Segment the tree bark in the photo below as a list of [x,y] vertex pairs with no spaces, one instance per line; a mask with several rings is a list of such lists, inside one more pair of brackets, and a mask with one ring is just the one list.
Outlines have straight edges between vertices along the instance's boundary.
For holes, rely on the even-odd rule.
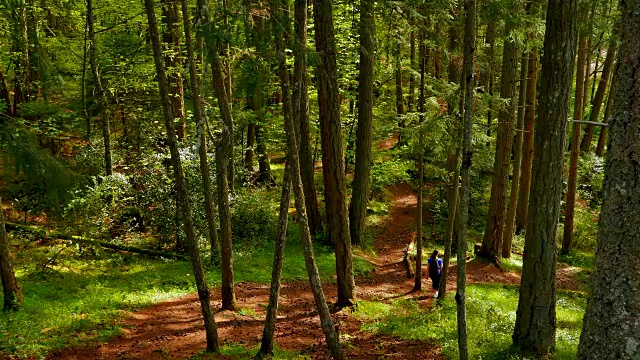
[[[233,151],[232,137],[233,122],[225,85],[223,75],[222,65],[218,50],[219,46],[215,39],[205,38],[212,71],[212,83],[222,119],[222,135],[216,146],[217,187],[221,242],[221,266],[222,280],[221,289],[223,310],[234,310],[236,306],[236,300],[234,288],[233,258],[232,243],[231,216],[229,201],[229,194],[231,190],[229,175],[229,167],[233,165],[232,157]],[[197,4],[199,11],[198,17],[203,31],[215,32],[209,17],[209,0],[198,0]]]
[[[561,253],[568,254],[572,241],[573,236],[575,203],[576,199],[578,158],[580,150],[578,146],[582,124],[575,122],[573,124],[570,161],[567,190],[567,194],[562,246]],[[583,120],[583,96],[586,89],[583,87],[584,83],[584,78],[587,74],[588,70],[586,60],[586,52],[587,36],[586,31],[582,30],[578,44],[578,51],[576,77],[576,85],[573,120]]]
[[219,348],[216,325],[209,300],[210,291],[206,282],[206,277],[201,263],[188,195],[177,143],[173,112],[169,91],[169,87],[162,57],[162,48],[154,8],[154,0],[145,0],[145,6],[153,49],[154,59],[163,111],[174,176],[176,180],[176,189],[178,201],[182,214],[187,244],[197,288],[206,332],[207,346],[207,351],[218,352]]
[[165,48],[164,57],[165,67],[170,88],[171,97],[171,101],[175,118],[178,119],[177,132],[178,139],[184,139],[186,126],[185,115],[184,88],[182,74],[183,64],[180,41],[180,21],[178,7],[178,0],[161,0],[162,7],[163,33],[163,41]]
[[299,162],[298,148],[295,128],[291,114],[291,101],[289,87],[289,74],[286,64],[285,49],[283,37],[288,39],[288,17],[280,12],[280,7],[287,8],[282,0],[271,0],[272,12],[276,18],[281,20],[277,24],[284,24],[287,28],[283,29],[277,26],[274,36],[276,51],[283,103],[283,111],[288,150],[288,160],[290,164],[290,169],[296,209],[298,216],[302,242],[305,254],[305,263],[311,287],[327,345],[334,359],[342,360],[343,356],[338,334],[325,299],[317,267],[315,262],[313,246],[307,218]]
[[513,133],[516,104],[515,98],[516,94],[518,53],[518,44],[513,40],[511,35],[515,28],[515,24],[507,23],[505,29],[505,41],[503,55],[500,96],[510,101],[499,110],[495,158],[492,181],[491,195],[487,218],[487,223],[481,248],[480,255],[489,259],[499,265],[501,254],[502,237],[505,225],[507,204],[506,200],[510,160],[513,141]]
[[410,63],[409,68],[410,66],[409,79],[409,88],[407,96],[407,113],[413,112],[413,108],[415,93],[415,78],[414,74],[415,54],[415,31],[411,29],[410,36]]
[[[281,278],[288,226],[288,213],[290,202],[291,178],[291,167],[288,162],[285,165],[279,211],[278,232],[276,238],[271,280],[268,305],[266,311],[266,316],[260,350],[257,357],[262,358],[272,356],[274,349],[274,336],[277,317],[279,294],[280,294]],[[274,35],[279,34],[276,31]]]
[[536,107],[538,71],[538,50],[535,48],[529,51],[529,59],[527,79],[526,100],[525,111],[523,149],[522,172],[520,177],[519,198],[516,214],[515,234],[519,234],[525,228],[528,214],[529,195],[531,180],[531,167],[533,156],[533,150],[534,130]]
[[89,59],[94,85],[94,106],[98,111],[102,120],[102,129],[104,152],[105,173],[108,177],[112,175],[112,162],[110,136],[110,125],[108,116],[105,110],[106,101],[103,99],[106,95],[105,90],[100,78],[99,68],[96,57],[96,40],[94,24],[92,0],[86,0],[88,36],[90,41],[89,52]]
[[[602,106],[611,73],[614,66],[617,42],[612,42],[608,49],[602,73],[594,99],[589,121],[596,122],[598,119]],[[580,147],[581,151],[586,152],[590,150],[595,125],[588,125]]]
[[532,173],[533,175],[523,262],[523,267],[516,320],[513,337],[514,344],[519,345],[523,352],[545,356],[552,350],[555,343],[556,323],[555,307],[556,303],[555,288],[556,244],[558,217],[562,190],[563,164],[565,144],[565,130],[570,108],[569,101],[571,95],[577,33],[577,0],[549,0],[546,19],[546,26],[542,64],[540,106],[535,128],[535,145]]
[[307,23],[308,5],[307,0],[295,0],[295,25],[294,58],[293,95],[293,112],[294,122],[300,129],[299,136],[300,170],[304,189],[306,206],[311,234],[314,238],[323,233],[323,221],[319,207],[314,175],[315,167],[310,135],[307,62]]
[[[404,99],[402,85],[402,77],[401,54],[401,42],[398,38],[396,46],[394,53],[395,61],[395,67],[394,71],[395,83],[396,105],[396,113],[398,120],[398,127],[402,129],[406,128],[406,122],[404,119],[405,108],[404,103]],[[402,137],[402,130],[398,136],[398,146],[402,145],[403,138]],[[373,45],[372,47],[370,56],[373,57]],[[359,111],[361,111],[360,102],[359,104]],[[363,81],[360,78],[359,81]]]
[[459,359],[467,360],[469,356],[467,337],[466,306],[466,263],[467,243],[466,239],[468,222],[468,215],[470,192],[470,168],[472,164],[472,132],[474,77],[474,57],[476,49],[475,29],[476,25],[476,0],[466,0],[465,5],[466,20],[465,24],[464,75],[465,82],[464,86],[463,143],[463,154],[461,168],[462,185],[461,190],[459,234],[457,253],[457,288],[456,297]]
[[373,101],[374,55],[375,31],[374,6],[374,0],[362,0],[360,4],[360,51],[358,94],[358,123],[356,133],[356,154],[354,176],[352,187],[352,194],[349,212],[351,243],[357,246],[365,246],[365,227],[367,207],[369,196],[370,172],[372,160]]
[[2,208],[1,197],[0,199],[0,277],[3,287],[3,292],[4,302],[3,307],[4,311],[17,310],[22,302],[22,297],[11,262],[8,247],[8,238],[6,233],[4,217],[4,211]]
[[[488,92],[489,96],[493,96],[493,89],[494,77],[493,68],[495,48],[495,25],[492,21],[487,26],[486,33],[486,37],[485,42],[490,46],[487,52],[488,62],[487,72]],[[492,101],[489,101],[487,113],[487,129],[486,133],[488,137],[490,137],[493,124],[493,116]]]
[[[611,114],[612,108],[614,91],[618,76],[616,70],[613,76],[609,91],[603,122],[607,123],[611,122],[609,120]],[[598,141],[596,152],[596,155],[602,157],[604,154],[609,128],[608,126],[602,128]]]
[[181,4],[187,53],[187,57],[190,79],[190,83],[194,106],[194,116],[196,120],[197,128],[199,163],[203,186],[205,212],[209,233],[209,237],[211,252],[211,261],[214,262],[218,261],[220,254],[220,247],[217,229],[214,199],[212,191],[206,140],[206,133],[204,127],[207,120],[201,90],[201,83],[202,79],[198,73],[195,58],[195,52],[192,41],[191,28],[187,0],[181,0]]
[[527,52],[523,52],[521,59],[521,66],[519,82],[518,106],[516,132],[515,153],[513,165],[513,173],[511,183],[511,187],[509,195],[509,203],[507,209],[506,218],[503,232],[502,247],[502,258],[509,258],[511,255],[511,251],[514,232],[514,227],[519,190],[521,166],[523,151],[524,129],[524,119],[526,92],[526,75],[528,72],[528,63]]
[[600,216],[595,268],[591,276],[591,290],[583,323],[583,328],[578,349],[577,359],[640,359],[640,255],[640,247],[638,225],[640,218],[640,184],[638,176],[640,159],[640,142],[637,135],[640,131],[640,44],[637,40],[637,35],[640,30],[640,0],[622,0],[620,4],[621,21],[620,32],[621,44],[617,83],[614,92],[613,109],[610,124],[611,133],[605,165],[604,199]]
[[[420,291],[422,287],[422,272],[423,238],[422,227],[423,229],[423,209],[424,165],[424,136],[421,127],[419,131],[418,158],[418,181],[416,235],[416,262],[414,284],[413,291]],[[425,94],[426,56],[426,47],[425,43],[426,37],[426,30],[421,31],[419,50],[420,66],[420,82],[418,106],[420,125],[424,120]]]
[[350,306],[355,298],[355,286],[352,263],[351,240],[349,234],[348,214],[346,202],[346,180],[340,116],[340,98],[337,77],[336,47],[333,23],[332,6],[332,0],[315,0],[313,4],[314,8],[315,39],[318,56],[317,76],[318,98],[320,126],[322,135],[321,140],[323,171],[328,231],[335,248],[338,295],[336,306],[341,307]]
[[[458,213],[459,201],[459,191],[460,171],[459,160],[461,153],[461,147],[457,146],[456,152],[447,154],[447,170],[451,172],[451,186],[448,195],[448,207],[447,230],[445,237],[445,251],[443,261],[443,266],[440,285],[438,291],[438,300],[444,300],[446,295],[448,272],[448,268],[450,263],[452,248],[456,215]],[[455,142],[459,144],[460,140],[457,135]]]

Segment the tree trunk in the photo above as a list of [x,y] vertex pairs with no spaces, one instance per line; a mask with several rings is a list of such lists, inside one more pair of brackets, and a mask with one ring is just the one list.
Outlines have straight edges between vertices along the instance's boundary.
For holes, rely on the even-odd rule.
[[542,66],[539,116],[535,128],[535,146],[532,172],[533,176],[532,181],[519,299],[513,338],[514,344],[519,345],[523,352],[545,356],[552,350],[555,343],[556,323],[555,307],[556,303],[555,288],[556,244],[558,218],[562,191],[563,165],[565,142],[565,130],[570,108],[569,101],[571,95],[577,33],[577,0],[549,0],[548,4]]
[[102,120],[102,129],[104,152],[105,173],[108,177],[112,175],[112,163],[110,137],[110,127],[109,118],[105,109],[106,102],[104,98],[106,95],[104,87],[101,81],[96,55],[96,38],[94,28],[94,24],[92,0],[86,0],[87,14],[87,18],[88,36],[90,41],[89,54],[89,58],[94,85],[94,106],[98,111]]
[[332,6],[332,0],[315,0],[313,4],[314,8],[315,39],[318,56],[317,78],[319,115],[322,136],[321,140],[323,171],[327,220],[328,228],[331,239],[335,247],[338,296],[336,307],[350,306],[355,298],[355,286],[352,263],[351,240],[349,234],[348,214],[346,202],[346,179],[344,169],[344,157],[341,131],[339,90],[337,79],[336,47],[333,23]]
[[194,274],[203,316],[206,333],[207,345],[207,351],[218,352],[219,348],[216,325],[209,300],[210,291],[207,285],[204,270],[201,263],[188,195],[177,143],[172,104],[169,94],[169,87],[162,57],[162,48],[154,8],[154,0],[145,0],[145,6],[154,55],[154,59],[163,111],[174,176],[176,180],[176,189],[178,200],[183,217],[185,234],[192,267]]
[[305,263],[311,287],[327,345],[334,359],[342,360],[343,356],[338,334],[325,299],[317,267],[315,262],[313,246],[307,218],[301,177],[300,173],[297,141],[291,111],[291,101],[289,87],[289,75],[286,63],[284,42],[288,38],[288,18],[280,12],[280,7],[286,7],[282,0],[271,0],[272,14],[279,20],[277,24],[284,24],[287,28],[283,29],[277,26],[274,38],[278,63],[279,76],[281,81],[284,120],[287,140],[289,162],[296,209],[298,216],[302,242],[305,254]]
[[640,131],[640,44],[637,40],[637,35],[640,31],[640,1],[636,0],[620,1],[621,22],[620,33],[621,43],[617,82],[614,93],[614,102],[610,125],[611,133],[605,165],[604,200],[600,216],[595,268],[591,276],[591,290],[583,323],[583,328],[578,349],[577,359],[640,359],[640,274],[640,244],[638,240],[638,223],[640,219],[640,185],[638,178],[640,151],[640,142],[637,135]]
[[0,64],[0,100],[4,101],[6,104],[6,109],[5,113],[9,115],[13,113],[11,104],[10,95],[8,89],[6,80],[2,64]]
[[253,157],[255,142],[255,131],[256,125],[250,122],[247,126],[247,138],[245,154],[245,161],[244,159],[245,165],[246,170],[249,176],[251,176],[253,172]]
[[[578,146],[582,124],[574,122],[573,125],[570,161],[567,190],[567,194],[562,246],[561,253],[568,254],[572,241],[573,236],[575,203],[576,199],[578,158],[580,149]],[[586,31],[582,30],[578,44],[578,51],[576,77],[576,85],[573,120],[583,120],[583,96],[586,89],[583,88],[584,82],[584,78],[587,74],[588,70],[586,60],[586,52],[587,36]]]
[[356,154],[354,176],[352,187],[352,194],[349,212],[351,243],[357,246],[365,246],[365,224],[369,195],[370,171],[372,160],[373,101],[374,57],[375,29],[374,6],[374,0],[362,0],[360,4],[360,52],[358,94],[358,123],[356,133]]
[[[415,240],[417,253],[416,254],[415,274],[413,291],[420,291],[422,283],[422,270],[423,236],[422,230],[423,226],[423,209],[424,165],[424,137],[422,129],[419,130],[418,161],[418,182],[416,236]],[[420,84],[418,106],[420,125],[424,120],[425,96],[424,86],[425,88],[426,62],[426,47],[425,43],[426,37],[426,30],[421,31],[419,50],[420,66]]]
[[[402,85],[402,77],[401,54],[401,44],[398,38],[394,53],[395,61],[395,67],[394,71],[395,81],[396,107],[396,113],[398,120],[398,124],[399,128],[404,129],[406,126],[406,122],[404,119],[405,108],[404,103],[404,99]],[[398,136],[398,146],[402,145],[403,138],[402,137],[402,132],[400,132]],[[371,51],[370,57],[373,57],[373,45]],[[359,112],[362,108],[359,102]],[[371,72],[373,77],[373,69]],[[359,79],[360,82],[363,79]],[[362,55],[362,49],[361,52]]]
[[464,94],[463,154],[461,168],[462,185],[461,189],[459,237],[457,252],[457,291],[455,296],[457,307],[457,322],[459,359],[465,360],[469,358],[467,335],[466,306],[466,263],[467,243],[466,239],[468,222],[468,215],[470,192],[470,168],[472,164],[472,131],[474,76],[474,57],[476,50],[475,30],[476,26],[476,5],[475,0],[466,0],[465,5],[466,21],[465,28],[464,71],[465,77]]
[[266,316],[260,350],[257,357],[262,358],[272,356],[274,348],[274,335],[277,317],[279,295],[280,293],[281,278],[288,225],[288,221],[290,200],[291,178],[290,174],[291,168],[288,162],[285,165],[279,211],[278,231],[276,239],[273,263],[268,306],[266,310]]
[[[488,63],[487,72],[488,92],[489,96],[493,96],[493,89],[494,77],[493,68],[495,48],[495,25],[493,22],[489,22],[487,26],[485,43],[489,45],[489,49],[487,51]],[[487,129],[486,133],[489,138],[491,135],[491,131],[493,124],[493,118],[492,103],[493,102],[489,101],[487,115]]]
[[[447,228],[445,238],[445,250],[440,285],[438,291],[438,300],[444,300],[446,295],[448,273],[448,269],[450,262],[452,249],[452,245],[454,233],[455,219],[457,218],[459,198],[459,185],[460,171],[459,160],[462,148],[458,145],[455,153],[447,153],[447,169],[451,174],[451,186],[449,190],[447,201],[448,201],[448,209]],[[455,142],[459,144],[459,136],[457,136]]]
[[171,101],[175,118],[178,119],[177,134],[179,140],[184,138],[186,126],[185,117],[184,88],[182,74],[183,63],[180,44],[180,23],[178,7],[178,0],[161,0],[162,5],[163,41],[165,48],[164,57],[165,67],[170,88]]
[[410,66],[409,79],[409,88],[407,96],[407,113],[413,112],[413,106],[415,94],[415,77],[413,71],[414,71],[415,55],[415,32],[413,29],[410,33],[410,63],[409,68]]
[[[236,299],[234,289],[233,259],[232,244],[231,215],[229,202],[230,184],[228,167],[233,164],[231,157],[233,152],[232,141],[232,131],[233,123],[225,86],[221,61],[219,56],[218,45],[215,39],[206,39],[207,45],[207,51],[211,62],[212,72],[212,82],[222,121],[222,136],[216,147],[216,156],[217,178],[218,208],[220,221],[221,249],[221,266],[222,280],[221,289],[223,310],[234,310],[236,306]],[[204,31],[215,31],[214,26],[210,21],[208,11],[209,7],[208,0],[198,0],[199,20]]]
[[515,29],[515,24],[507,23],[505,29],[505,42],[504,46],[500,96],[505,99],[509,99],[509,103],[499,109],[497,137],[490,201],[487,218],[487,222],[480,254],[496,263],[500,263],[502,238],[505,224],[507,186],[509,180],[508,176],[513,138],[513,132],[516,103],[515,99],[518,74],[517,72],[518,52],[517,43],[511,39],[511,34]]
[[198,73],[195,58],[195,51],[193,47],[189,14],[187,0],[181,0],[182,15],[185,32],[185,40],[187,51],[187,57],[190,79],[191,90],[194,106],[194,114],[197,126],[198,149],[200,170],[203,184],[204,201],[205,213],[208,227],[211,252],[211,262],[217,262],[219,258],[220,245],[217,230],[214,199],[211,187],[211,182],[207,150],[206,138],[206,133],[204,127],[207,120],[201,90],[201,79]]
[[8,246],[8,239],[5,228],[4,215],[0,197],[0,278],[3,286],[4,306],[4,311],[17,310],[22,302],[22,297],[20,289],[17,282],[10,258]]
[[[613,75],[609,91],[603,122],[607,123],[611,122],[609,120],[611,114],[613,101],[613,97],[615,86],[618,76],[616,70]],[[602,128],[599,138],[596,151],[596,155],[602,157],[604,154],[609,128],[610,127],[606,126]]]
[[523,151],[524,129],[524,119],[526,92],[526,76],[528,72],[528,63],[527,52],[523,52],[521,60],[521,68],[519,82],[518,106],[516,132],[515,153],[513,165],[513,174],[511,182],[511,187],[509,195],[509,202],[506,215],[506,220],[503,232],[502,247],[502,258],[509,258],[511,255],[511,251],[514,232],[514,227],[519,190],[521,166]]
[[[596,122],[599,116],[611,73],[612,71],[616,56],[616,42],[612,42],[608,49],[604,64],[604,67],[602,73],[594,99],[589,121]],[[586,152],[590,150],[595,125],[589,124],[586,130],[580,147],[581,151]]]
[[294,123],[300,128],[299,137],[300,170],[304,188],[306,209],[308,216],[310,231],[314,238],[318,235],[323,233],[323,220],[320,213],[314,176],[315,164],[311,145],[310,132],[307,64],[307,21],[308,5],[307,0],[295,0],[295,22],[294,61],[293,92],[293,111]]
[[18,5],[12,10],[13,26],[14,28],[12,42],[12,50],[17,59],[14,63],[15,67],[14,72],[15,76],[14,83],[14,98],[13,105],[14,113],[17,114],[19,105],[29,101],[31,88],[29,52],[27,12],[27,8],[25,0],[19,0]]
[[529,57],[527,81],[524,128],[522,171],[520,178],[519,199],[516,214],[515,234],[519,234],[525,228],[528,214],[529,194],[531,181],[531,167],[533,156],[533,151],[534,129],[536,108],[538,69],[538,50],[535,48],[529,51]]

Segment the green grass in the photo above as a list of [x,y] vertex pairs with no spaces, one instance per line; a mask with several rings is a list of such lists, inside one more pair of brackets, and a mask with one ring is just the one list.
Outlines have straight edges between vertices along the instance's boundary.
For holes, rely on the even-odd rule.
[[565,255],[560,253],[558,255],[558,262],[568,264],[566,265],[574,266],[582,268],[591,269],[595,269],[595,252],[585,252],[571,249],[569,253]]
[[[37,357],[45,355],[52,349],[104,340],[120,333],[119,321],[126,311],[193,292],[195,288],[190,264],[184,261],[156,260],[133,255],[107,254],[99,250],[92,251],[74,246],[59,245],[38,247],[31,245],[20,251],[16,263],[17,274],[24,298],[24,303],[18,312],[0,313],[0,353],[16,355],[20,357]],[[246,281],[264,283],[270,282],[274,243],[270,243],[265,246],[251,251],[236,249],[234,261],[236,282]],[[298,240],[294,226],[286,252],[283,271],[283,281],[305,281],[307,277],[302,248]],[[335,273],[335,258],[329,248],[316,246],[316,260],[322,279],[332,281]],[[208,268],[207,273],[209,286],[219,286],[221,277],[218,269]],[[354,269],[356,273],[367,273],[373,266],[362,259],[354,258]],[[58,251],[62,251],[53,265],[43,272],[42,265]]]
[[[393,335],[408,340],[436,341],[442,345],[445,354],[452,359],[457,358],[457,331],[456,308],[453,294],[449,294],[443,305],[429,310],[422,310],[417,302],[409,300],[396,300],[390,304],[375,302],[359,302],[355,315],[364,320],[363,330]],[[467,312],[469,349],[471,359],[518,359],[518,352],[510,346],[518,299],[518,287],[498,284],[468,285]],[[558,292],[557,315],[558,326],[555,359],[575,359],[586,301],[582,295],[568,292]]]

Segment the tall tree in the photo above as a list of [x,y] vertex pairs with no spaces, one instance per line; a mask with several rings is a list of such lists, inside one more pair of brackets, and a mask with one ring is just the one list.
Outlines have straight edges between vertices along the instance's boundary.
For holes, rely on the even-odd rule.
[[2,203],[0,197],[0,277],[3,287],[3,294],[4,300],[3,309],[6,311],[19,309],[18,308],[22,302],[22,297],[11,262],[8,249],[8,240],[5,227],[4,212],[2,208]]
[[191,24],[189,16],[189,12],[186,0],[181,0],[181,4],[187,53],[187,60],[189,71],[190,83],[197,129],[197,140],[199,159],[199,163],[202,181],[202,189],[204,196],[204,205],[209,235],[212,262],[218,261],[220,245],[217,230],[214,199],[212,192],[208,157],[207,150],[207,138],[204,127],[207,121],[201,89],[202,79],[197,69],[197,65],[195,59],[195,52],[192,41],[191,28]]
[[524,120],[526,93],[526,75],[528,71],[528,66],[529,60],[526,56],[528,52],[524,51],[521,60],[519,83],[518,105],[516,131],[516,137],[514,153],[513,169],[511,182],[511,186],[509,194],[509,201],[507,209],[505,223],[502,236],[502,258],[508,258],[511,256],[511,251],[514,232],[514,228],[520,181],[521,163],[522,162],[524,133]]
[[555,344],[556,321],[555,308],[556,304],[555,287],[556,246],[557,228],[562,188],[565,130],[570,108],[569,99],[571,95],[577,33],[577,0],[548,0],[542,67],[538,120],[535,125],[533,174],[523,261],[523,267],[513,340],[524,351],[546,356]]
[[295,124],[300,129],[299,135],[300,170],[304,188],[306,208],[311,232],[314,237],[323,233],[323,220],[320,213],[314,175],[315,167],[310,135],[309,106],[307,62],[307,35],[308,5],[307,0],[294,0],[295,16],[294,25],[295,39],[293,48],[294,54],[294,68],[292,92],[293,104],[292,110]]
[[[508,180],[508,175],[513,139],[513,133],[516,104],[515,100],[517,79],[518,45],[513,35],[516,29],[516,24],[512,21],[508,21],[505,25],[505,41],[503,49],[503,59],[500,90],[501,97],[508,100],[507,104],[498,111],[498,124],[495,157],[493,172],[490,201],[485,231],[480,254],[484,257],[488,258],[497,263],[500,262],[502,238],[505,225],[507,204],[506,199]],[[518,4],[512,3],[515,8]]]
[[[356,153],[354,177],[352,185],[352,196],[349,211],[351,242],[356,245],[361,246],[365,245],[365,224],[369,194],[370,172],[372,157],[373,103],[374,53],[375,33],[374,0],[362,0],[360,4],[360,51],[358,94],[358,123],[356,133]],[[402,97],[399,101],[403,101]]]
[[184,88],[182,74],[183,66],[183,57],[181,52],[180,35],[180,20],[178,6],[178,0],[161,0],[163,31],[162,35],[164,48],[164,57],[165,67],[170,88],[171,99],[174,117],[178,120],[177,133],[178,138],[182,139],[185,134],[186,125],[185,116]]
[[[233,121],[223,75],[222,63],[219,54],[219,43],[212,37],[205,37],[208,54],[212,70],[212,83],[222,119],[222,135],[216,146],[217,189],[221,242],[221,264],[222,282],[221,286],[222,300],[222,310],[233,310],[236,306],[236,300],[234,286],[231,216],[229,198],[231,181],[229,174],[229,167],[233,165],[232,155],[233,151],[232,137]],[[210,21],[208,0],[198,0],[198,18],[202,33],[214,34],[216,29]]]
[[[617,44],[616,41],[612,41],[607,51],[601,78],[600,79],[597,90],[593,99],[593,104],[590,115],[589,121],[596,122],[598,119],[602,106],[608,84],[610,79],[616,56],[616,48]],[[589,124],[586,130],[580,147],[581,151],[589,151],[591,144],[595,127],[593,124]]]
[[[274,336],[278,310],[281,279],[288,226],[288,222],[291,187],[291,167],[288,161],[285,165],[279,209],[278,231],[277,231],[270,287],[269,298],[260,349],[257,356],[261,358],[273,355],[274,345]],[[275,31],[274,36],[281,35],[280,32]],[[284,116],[292,116],[288,114]],[[291,156],[287,155],[288,159]]]
[[533,156],[533,143],[537,93],[538,65],[538,51],[536,47],[530,50],[528,55],[529,59],[527,77],[527,83],[525,108],[522,171],[521,173],[517,208],[516,215],[515,231],[517,235],[525,228],[528,214],[529,195],[531,180],[531,167]]
[[[614,89],[618,76],[616,70],[612,78],[604,116],[603,122],[608,123],[611,113],[613,106]],[[609,128],[610,127],[606,126],[602,128],[599,138],[596,151],[596,155],[602,157],[604,154]]]
[[289,79],[289,72],[286,65],[285,42],[288,38],[289,18],[285,15],[288,9],[286,0],[271,0],[272,15],[277,19],[274,37],[283,104],[283,111],[288,150],[288,158],[297,214],[305,256],[305,263],[314,299],[328,347],[334,359],[342,360],[343,356],[338,334],[325,299],[319,274],[315,261],[312,241],[305,208],[304,193],[300,172],[297,139],[291,111],[291,103]]
[[90,41],[89,52],[89,59],[94,86],[94,110],[97,110],[102,119],[102,130],[104,149],[105,175],[109,176],[112,175],[112,161],[110,135],[110,124],[108,115],[105,110],[106,101],[104,99],[107,95],[101,80],[96,54],[96,39],[94,27],[94,21],[92,0],[86,0],[88,36]]
[[457,290],[455,298],[457,305],[457,323],[459,356],[461,360],[465,360],[469,358],[467,338],[466,307],[466,263],[467,245],[466,241],[470,192],[470,170],[473,155],[472,142],[473,94],[475,80],[474,75],[474,57],[476,50],[475,32],[476,28],[476,0],[466,0],[465,5],[465,12],[466,18],[465,22],[464,51],[464,92],[463,139],[461,173],[462,178],[460,208],[460,224],[457,254]]
[[317,69],[317,79],[319,114],[321,133],[321,141],[324,185],[328,231],[335,248],[338,295],[337,307],[349,306],[355,298],[355,286],[352,263],[351,241],[349,233],[348,215],[346,201],[346,180],[340,116],[340,98],[337,77],[336,48],[333,21],[332,0],[315,0],[313,4],[314,8],[314,17],[316,50],[319,57]]
[[421,127],[424,120],[425,100],[426,52],[426,30],[421,28],[421,33],[419,43],[420,71],[419,94],[418,106],[420,127],[419,131],[418,156],[418,184],[417,207],[416,236],[416,267],[413,291],[420,291],[422,286],[422,268],[423,246],[423,235],[422,231],[423,225],[423,198],[424,176],[424,133]]
[[637,224],[640,220],[640,185],[638,178],[640,155],[640,140],[637,135],[640,131],[640,44],[637,40],[637,35],[640,31],[640,0],[622,0],[619,7],[621,14],[620,33],[621,43],[617,82],[614,92],[614,102],[610,125],[610,137],[605,166],[604,199],[600,216],[595,268],[591,276],[591,290],[583,323],[583,328],[577,355],[577,359],[640,359],[640,249]]
[[13,109],[16,114],[18,111],[18,105],[27,102],[30,98],[31,86],[29,50],[28,32],[27,9],[27,4],[25,0],[17,0],[13,5],[11,10],[13,30],[12,33],[12,49],[14,68],[14,94]]
[[154,60],[157,76],[160,96],[163,110],[165,127],[166,128],[172,166],[176,183],[176,192],[183,219],[188,251],[197,287],[206,333],[207,351],[218,352],[219,348],[217,329],[209,300],[210,292],[201,262],[193,221],[191,208],[187,192],[186,183],[179,152],[173,114],[173,108],[171,103],[169,86],[162,56],[162,49],[155,12],[154,0],[145,0],[145,7],[153,50]]
[[[578,146],[582,124],[574,121],[573,126],[567,192],[566,209],[563,234],[562,247],[562,253],[567,254],[571,245],[573,236],[574,213],[577,185],[577,178],[578,160],[580,148]],[[588,65],[586,62],[586,57],[587,33],[585,28],[585,24],[581,24],[580,34],[578,44],[578,49],[576,73],[576,86],[574,108],[573,119],[580,121],[583,119],[583,97],[585,89],[584,86],[584,78],[587,74]]]

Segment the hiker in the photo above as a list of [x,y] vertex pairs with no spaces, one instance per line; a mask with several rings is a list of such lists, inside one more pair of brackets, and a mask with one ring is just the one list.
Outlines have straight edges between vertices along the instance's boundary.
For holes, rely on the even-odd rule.
[[429,270],[429,276],[432,281],[432,287],[435,291],[433,297],[436,298],[438,297],[438,291],[440,283],[442,267],[443,267],[443,260],[438,258],[439,252],[438,250],[434,250],[431,256],[428,260]]

